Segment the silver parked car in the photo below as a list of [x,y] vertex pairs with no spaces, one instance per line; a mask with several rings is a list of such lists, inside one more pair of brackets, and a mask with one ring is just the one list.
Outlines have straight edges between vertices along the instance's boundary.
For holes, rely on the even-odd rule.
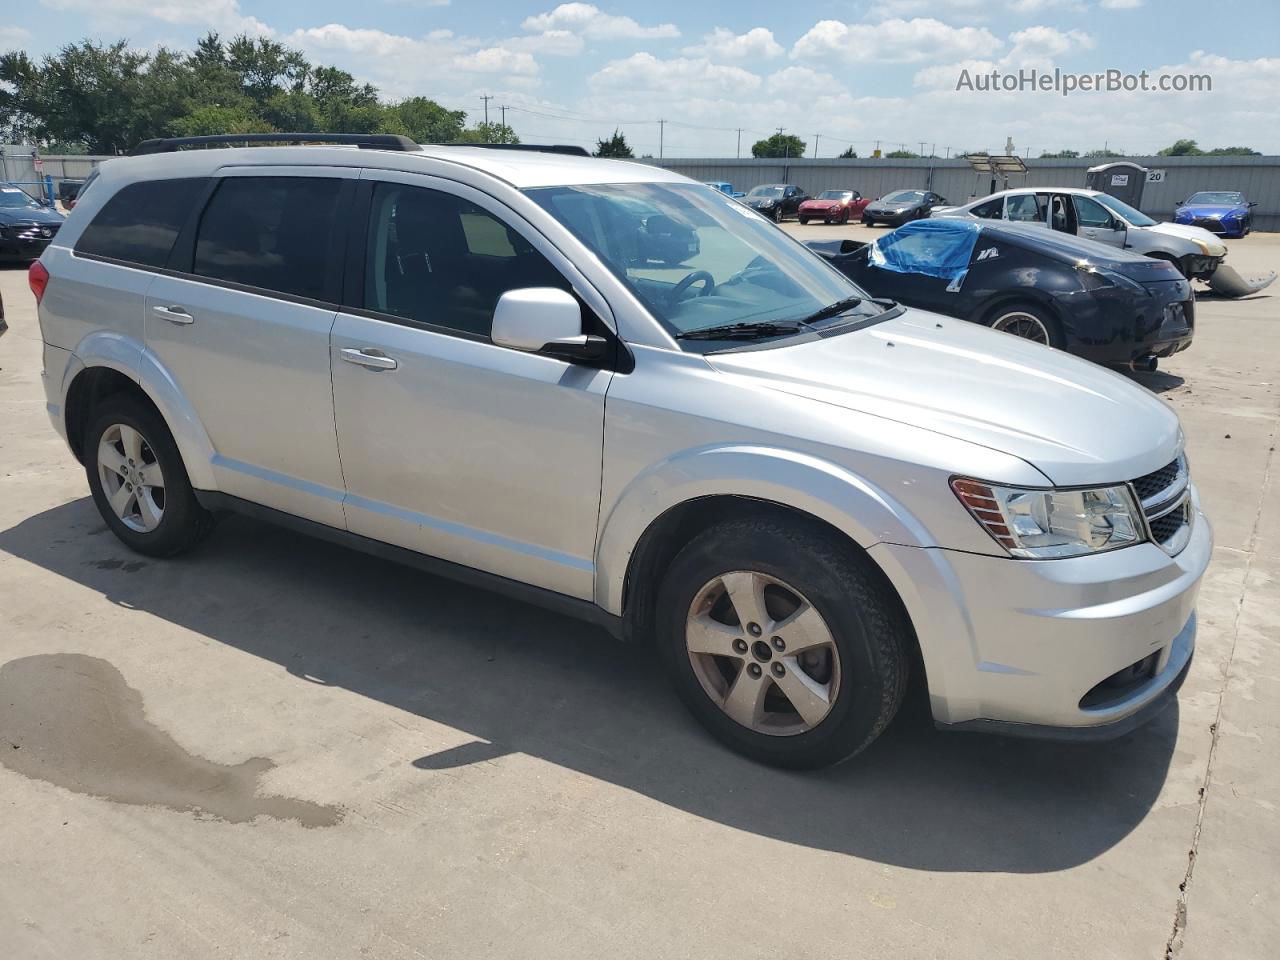
[[1220,238],[1202,227],[1157,221],[1119,199],[1095,190],[1063,187],[1026,187],[999,192],[961,206],[936,208],[931,216],[999,219],[1040,226],[1123,248],[1142,255],[1172,262],[1186,278],[1204,280],[1220,295],[1235,297],[1250,295],[1267,286],[1274,278],[1245,279],[1224,262],[1228,251]]
[[[219,510],[241,510],[588,618],[656,649],[687,707],[724,743],[765,763],[804,768],[840,761],[869,745],[892,719],[910,682],[924,686],[939,727],[1099,739],[1132,729],[1171,701],[1193,658],[1196,591],[1212,550],[1174,412],[1125,378],[1058,351],[953,319],[873,300],[820,258],[732,198],[653,166],[542,153],[350,137],[361,147],[297,146],[158,152],[105,162],[30,277],[39,302],[49,414],[83,465],[101,516],[129,548],[164,557],[196,545]],[[636,257],[635,204],[695,229],[699,252],[676,268]]]

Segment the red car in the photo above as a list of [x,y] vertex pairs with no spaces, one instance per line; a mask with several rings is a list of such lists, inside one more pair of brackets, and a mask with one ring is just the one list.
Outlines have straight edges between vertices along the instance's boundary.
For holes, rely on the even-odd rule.
[[835,223],[846,224],[852,219],[860,219],[864,208],[871,202],[869,198],[865,198],[856,190],[831,189],[823,191],[817,196],[806,200],[799,206],[798,215],[800,224],[806,224],[811,220],[822,220],[828,224]]

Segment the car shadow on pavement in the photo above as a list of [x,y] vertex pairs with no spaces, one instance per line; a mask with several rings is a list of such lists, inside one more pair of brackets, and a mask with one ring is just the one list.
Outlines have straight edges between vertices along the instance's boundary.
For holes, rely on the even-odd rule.
[[1131,371],[1124,371],[1123,375],[1138,384],[1157,394],[1169,391],[1181,386],[1185,383],[1185,379],[1180,376],[1158,370],[1153,372]]
[[1032,742],[934,731],[923,696],[912,699],[883,737],[862,755],[835,769],[813,773],[782,772],[754,764],[725,750],[703,733],[670,692],[654,655],[643,643],[622,644],[578,621],[244,518],[227,517],[206,544],[184,558],[157,562],[133,555],[107,532],[88,497],[41,512],[0,533],[0,549],[99,592],[112,602],[148,613],[286,668],[299,682],[296,696],[307,698],[309,683],[339,687],[470,734],[476,741],[443,752],[403,758],[425,775],[519,751],[623,787],[695,815],[778,840],[900,866],[941,871],[1046,872],[1091,861],[1125,837],[1149,812],[1165,780],[1178,733],[1176,707],[1125,739],[1093,745]]

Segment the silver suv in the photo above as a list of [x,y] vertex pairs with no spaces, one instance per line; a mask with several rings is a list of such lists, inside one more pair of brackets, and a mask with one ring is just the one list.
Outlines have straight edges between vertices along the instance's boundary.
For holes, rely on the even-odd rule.
[[[687,707],[723,742],[761,761],[798,768],[833,763],[864,749],[891,721],[914,677],[941,728],[1100,739],[1132,728],[1171,701],[1193,657],[1196,592],[1212,548],[1173,411],[1125,378],[1063,353],[974,325],[872,299],[785,233],[719,191],[652,166],[573,156],[351,137],[352,145],[171,150],[107,161],[30,275],[39,301],[49,413],[85,468],[92,495],[111,530],[133,550],[164,557],[196,545],[223,509],[247,512],[591,619],[618,635],[655,645]],[[648,257],[648,232],[689,235],[690,255],[674,265]]]

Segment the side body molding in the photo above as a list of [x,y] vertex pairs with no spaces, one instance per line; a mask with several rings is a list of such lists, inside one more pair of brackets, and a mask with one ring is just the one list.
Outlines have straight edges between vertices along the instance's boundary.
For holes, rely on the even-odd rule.
[[218,489],[213,473],[211,463],[215,451],[201,420],[168,371],[146,347],[133,338],[112,331],[99,331],[86,336],[76,347],[64,375],[61,394],[64,418],[67,396],[74,378],[87,368],[104,367],[112,369],[137,382],[161,413],[173,435],[194,489],[214,491]]
[[836,464],[802,452],[760,445],[739,444],[689,449],[657,463],[630,480],[612,505],[606,505],[597,550],[596,603],[610,614],[621,615],[626,572],[633,551],[650,524],[677,505],[705,497],[730,495],[775,502],[818,517],[840,530],[866,549],[880,541],[911,546],[936,546],[929,533],[903,505],[878,486]]

